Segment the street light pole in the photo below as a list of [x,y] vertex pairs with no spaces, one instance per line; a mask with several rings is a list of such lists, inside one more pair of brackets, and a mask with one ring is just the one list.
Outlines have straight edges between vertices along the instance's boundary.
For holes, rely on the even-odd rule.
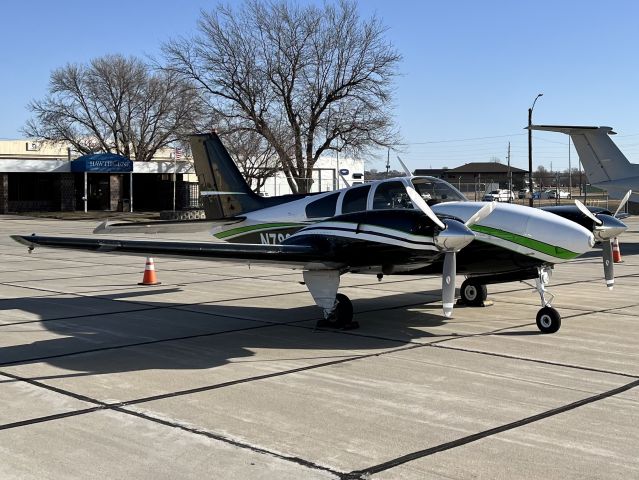
[[532,128],[531,130],[532,122],[532,113],[536,102],[539,97],[543,96],[543,93],[539,93],[535,98],[531,106],[528,110],[528,148],[529,166],[528,177],[530,194],[529,201],[529,206],[532,207],[534,206],[533,195],[533,190],[532,173],[533,169],[532,164]]

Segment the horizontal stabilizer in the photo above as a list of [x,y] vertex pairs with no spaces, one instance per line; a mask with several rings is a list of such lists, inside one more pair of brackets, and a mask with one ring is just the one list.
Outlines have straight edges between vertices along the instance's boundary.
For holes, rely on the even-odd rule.
[[639,165],[631,164],[613,141],[610,136],[615,134],[611,127],[603,126],[572,126],[550,125],[531,125],[532,130],[561,132],[570,136],[579,156],[589,183],[607,189],[615,199],[618,195],[617,190],[622,190],[624,194],[629,188],[634,188],[626,180],[639,176]]

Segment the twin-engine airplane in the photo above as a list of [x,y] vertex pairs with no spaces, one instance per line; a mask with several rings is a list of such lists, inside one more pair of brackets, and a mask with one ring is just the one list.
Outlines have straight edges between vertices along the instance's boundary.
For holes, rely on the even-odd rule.
[[264,198],[252,193],[216,134],[193,135],[191,143],[207,215],[207,221],[183,222],[153,222],[145,224],[101,224],[94,233],[128,233],[196,230],[213,223],[212,235],[229,243],[210,242],[205,243],[27,236],[14,235],[14,239],[32,249],[38,245],[52,247],[143,255],[236,260],[253,263],[272,263],[302,270],[304,281],[316,304],[323,309],[325,319],[319,325],[354,328],[352,303],[345,295],[337,293],[341,275],[345,273],[375,273],[379,279],[388,274],[441,274],[443,311],[446,317],[451,316],[455,297],[455,277],[458,272],[468,275],[461,288],[462,301],[472,305],[482,304],[486,297],[486,284],[535,279],[542,306],[536,317],[537,326],[543,333],[554,333],[561,327],[561,317],[545,294],[553,265],[574,259],[591,249],[595,242],[594,230],[602,237],[612,238],[623,232],[627,227],[613,216],[599,215],[600,226],[588,219],[590,229],[555,214],[518,205],[467,201],[461,192],[442,180],[429,177],[403,177],[373,182],[336,191],[304,196],[296,195]]

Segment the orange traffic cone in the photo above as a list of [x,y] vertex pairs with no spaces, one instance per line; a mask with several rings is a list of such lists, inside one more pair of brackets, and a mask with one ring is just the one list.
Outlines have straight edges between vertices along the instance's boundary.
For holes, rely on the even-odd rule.
[[162,282],[157,281],[153,258],[151,257],[147,257],[146,262],[143,278],[142,282],[138,283],[138,285],[158,285]]
[[613,262],[616,263],[621,263],[622,261],[619,244],[618,239],[616,236],[613,240],[612,250],[613,254]]

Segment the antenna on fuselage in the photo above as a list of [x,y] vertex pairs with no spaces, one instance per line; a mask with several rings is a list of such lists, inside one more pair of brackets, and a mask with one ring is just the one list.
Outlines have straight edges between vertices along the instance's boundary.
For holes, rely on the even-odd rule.
[[404,163],[398,155],[397,158],[401,165],[404,171],[408,177],[412,177],[413,175]]

